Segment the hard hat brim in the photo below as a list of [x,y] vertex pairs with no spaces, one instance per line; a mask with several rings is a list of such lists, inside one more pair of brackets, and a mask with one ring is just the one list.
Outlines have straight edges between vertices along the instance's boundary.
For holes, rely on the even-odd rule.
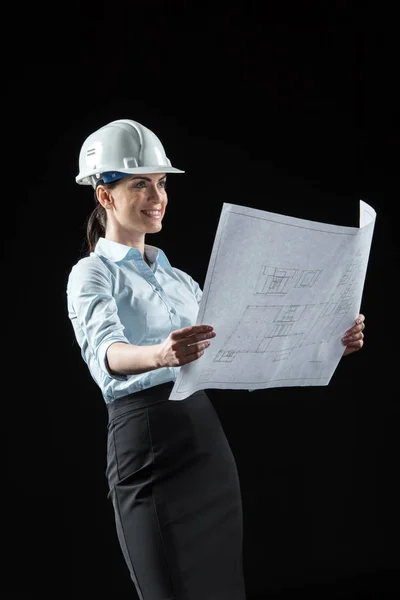
[[[119,172],[128,174],[139,174],[146,175],[144,174],[165,173],[185,173],[185,171],[176,168],[171,166],[158,165],[153,167],[148,166],[144,167],[138,167],[123,169],[125,168],[118,168]],[[92,185],[91,177],[100,173],[109,171],[115,169],[104,168],[100,170],[96,169],[94,172],[87,173],[83,176],[80,174],[77,175],[75,179],[77,184],[84,185]]]

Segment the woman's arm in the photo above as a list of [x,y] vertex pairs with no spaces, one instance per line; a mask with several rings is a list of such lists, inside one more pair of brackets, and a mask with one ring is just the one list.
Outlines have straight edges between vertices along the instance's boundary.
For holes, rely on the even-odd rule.
[[159,345],[139,346],[121,342],[115,342],[108,347],[106,355],[109,368],[111,373],[127,375],[139,374],[151,371],[161,367],[158,356],[159,352]]
[[108,365],[112,372],[125,375],[139,374],[164,367],[177,367],[193,361],[199,358],[210,344],[208,340],[216,336],[211,326],[203,325],[193,325],[172,332],[165,341],[160,344],[147,346],[140,346],[119,342],[112,343],[108,348],[106,354]]

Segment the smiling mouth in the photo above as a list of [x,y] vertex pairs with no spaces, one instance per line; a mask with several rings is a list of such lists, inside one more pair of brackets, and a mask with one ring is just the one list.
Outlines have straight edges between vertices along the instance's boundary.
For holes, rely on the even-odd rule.
[[146,216],[152,219],[160,219],[161,217],[161,211],[159,210],[142,210],[141,212]]

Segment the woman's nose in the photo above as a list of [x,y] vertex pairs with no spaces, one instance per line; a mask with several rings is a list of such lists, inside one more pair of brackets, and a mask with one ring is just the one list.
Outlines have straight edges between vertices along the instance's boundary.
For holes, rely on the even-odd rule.
[[149,195],[152,200],[156,201],[160,201],[162,198],[162,190],[155,186],[151,186],[149,191]]

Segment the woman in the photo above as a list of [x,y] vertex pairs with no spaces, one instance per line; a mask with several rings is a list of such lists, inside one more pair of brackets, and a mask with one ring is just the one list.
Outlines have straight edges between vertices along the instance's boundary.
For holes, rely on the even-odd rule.
[[[94,187],[96,206],[87,223],[87,239],[90,253],[72,266],[67,285],[68,314],[84,360],[101,391],[108,410],[107,476],[120,546],[140,600],[246,600],[242,560],[242,511],[240,485],[234,457],[216,412],[205,392],[200,391],[181,401],[169,402],[168,398],[179,368],[203,355],[215,333],[210,324],[195,325],[202,292],[198,284],[186,273],[171,266],[163,250],[145,243],[145,235],[160,231],[167,204],[166,180],[169,173],[184,173],[172,166],[158,137],[140,123],[130,120],[116,120],[89,135],[81,148],[77,183]],[[364,316],[360,316],[344,341],[346,354],[362,348],[363,342]]]

